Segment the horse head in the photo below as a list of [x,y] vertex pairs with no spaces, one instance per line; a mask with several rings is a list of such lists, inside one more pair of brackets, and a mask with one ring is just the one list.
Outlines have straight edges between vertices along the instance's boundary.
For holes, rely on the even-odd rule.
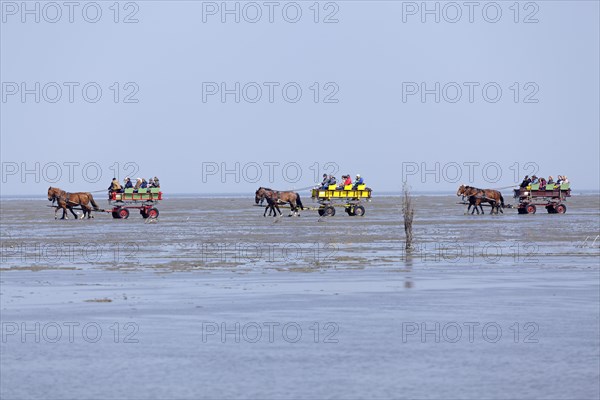
[[466,190],[466,188],[464,184],[462,184],[458,189],[456,195],[459,196],[464,195],[464,194]]
[[255,193],[255,204],[258,204],[260,201],[264,196],[264,189],[263,187],[259,187],[257,191]]
[[50,187],[49,186],[48,193],[48,200],[50,201],[54,201],[56,197],[56,188]]

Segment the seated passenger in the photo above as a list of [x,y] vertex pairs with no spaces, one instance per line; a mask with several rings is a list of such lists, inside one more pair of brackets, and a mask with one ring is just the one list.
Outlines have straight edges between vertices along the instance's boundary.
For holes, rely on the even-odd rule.
[[531,180],[528,175],[526,175],[522,182],[520,186],[522,188],[526,188],[531,182]]
[[357,174],[355,180],[354,184],[353,189],[357,189],[359,185],[365,184],[364,183],[364,181],[360,174]]
[[554,181],[552,176],[549,176],[548,178],[547,185],[551,185],[550,184],[554,185]]
[[321,189],[325,190],[328,189],[329,185],[332,185],[336,183],[335,177],[334,177],[331,175],[327,176],[326,177],[323,181],[323,183]]
[[142,180],[140,188],[144,188],[144,189],[148,187],[148,184],[146,180],[144,179],[146,178],[142,178]]
[[116,178],[117,177],[114,177],[108,190],[109,190],[109,193],[116,192],[120,192],[122,188],[121,187],[121,186]]
[[565,176],[563,176],[563,180],[562,183],[565,184],[570,183],[567,177]]
[[154,179],[154,183],[156,188],[159,188],[160,186],[160,185],[158,177],[155,176]]
[[536,175],[533,175],[531,180],[531,184],[535,184],[539,183],[539,180]]
[[133,185],[129,177],[128,176],[125,180],[125,184],[124,187],[125,189],[132,188],[133,188]]
[[328,184],[329,179],[327,175],[328,174],[323,174],[323,179],[320,186],[321,189],[326,189]]
[[134,192],[138,192],[136,191],[141,187],[142,181],[142,179],[141,178],[137,178],[136,183],[136,185],[134,187]]
[[539,179],[540,187],[539,185],[540,190],[545,190],[546,188],[546,182],[545,177],[544,179],[543,177]]
[[563,176],[559,175],[558,176],[556,184],[559,185],[563,183]]
[[330,175],[329,184],[330,185],[336,185],[337,183],[337,182],[336,178],[332,175]]
[[346,186],[352,185],[352,180],[350,176],[351,175],[345,175],[345,179],[343,180],[342,189]]

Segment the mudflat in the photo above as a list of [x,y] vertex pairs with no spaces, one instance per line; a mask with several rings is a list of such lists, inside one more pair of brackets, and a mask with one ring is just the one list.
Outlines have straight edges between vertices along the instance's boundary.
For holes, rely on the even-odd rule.
[[518,215],[514,208],[499,215],[466,216],[457,196],[415,196],[414,251],[405,252],[400,197],[376,197],[366,205],[365,217],[350,217],[340,208],[334,217],[321,219],[315,211],[303,211],[300,217],[263,218],[263,209],[255,206],[252,198],[171,197],[160,203],[158,221],[149,221],[132,212],[128,220],[116,220],[109,214],[96,212],[93,220],[56,220],[47,200],[1,200],[2,265],[0,270],[2,398],[391,398],[527,398],[599,398],[600,238],[600,201],[598,195],[573,195],[566,214]]

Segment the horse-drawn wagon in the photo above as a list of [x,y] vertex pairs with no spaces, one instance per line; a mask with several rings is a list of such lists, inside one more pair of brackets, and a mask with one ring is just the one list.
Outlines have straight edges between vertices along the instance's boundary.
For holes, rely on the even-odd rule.
[[[132,188],[126,188],[123,192],[111,191],[108,196],[108,202],[113,208],[108,210],[101,209],[94,200],[92,193],[88,192],[67,192],[59,188],[51,187],[48,190],[48,200],[53,202],[49,207],[55,208],[55,219],[57,219],[59,210],[63,211],[62,219],[67,219],[67,211],[70,211],[75,219],[93,218],[91,211],[111,213],[114,219],[125,219],[129,217],[130,213],[129,209],[138,209],[144,219],[149,218],[154,219],[158,217],[159,212],[155,205],[162,199],[162,193],[159,188],[136,189]],[[75,210],[82,210],[84,215],[78,216]]]
[[514,198],[518,199],[519,203],[517,209],[519,214],[535,214],[538,206],[544,206],[548,213],[555,213],[562,214],[566,212],[567,208],[564,202],[571,194],[570,183],[564,183],[559,185],[549,184],[541,188],[539,183],[516,189],[514,189]]
[[361,203],[363,200],[370,201],[372,191],[363,184],[356,186],[348,185],[343,188],[339,188],[335,185],[330,185],[326,188],[316,188],[312,189],[312,199],[319,204],[315,207],[305,207],[300,199],[300,195],[296,192],[290,191],[279,191],[261,187],[255,192],[255,204],[262,207],[262,202],[265,198],[268,204],[265,208],[264,217],[269,209],[276,216],[277,212],[281,215],[280,207],[288,207],[291,209],[290,216],[295,215],[299,215],[299,210],[316,210],[320,216],[334,216],[336,212],[335,207],[343,207],[348,215],[353,216],[363,216],[365,213],[365,208]]
[[370,201],[372,192],[371,188],[367,188],[365,184],[355,186],[349,185],[338,189],[336,185],[330,185],[326,188],[318,188],[312,189],[312,195],[313,201],[317,201],[320,205],[317,210],[320,216],[334,216],[336,212],[335,207],[343,207],[345,212],[350,216],[363,216],[365,213],[365,208],[361,203],[363,200]]
[[128,188],[121,192],[110,192],[108,201],[113,207],[111,211],[113,218],[127,219],[130,214],[130,209],[138,209],[143,218],[157,218],[159,214],[156,204],[162,199],[162,193],[159,188],[138,189]]

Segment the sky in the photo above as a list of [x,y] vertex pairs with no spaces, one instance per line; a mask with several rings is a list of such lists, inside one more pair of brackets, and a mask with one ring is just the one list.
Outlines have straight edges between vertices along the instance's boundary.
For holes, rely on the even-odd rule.
[[258,186],[303,190],[321,181],[322,173],[360,175],[375,192],[399,191],[405,181],[416,191],[455,192],[460,183],[489,188],[504,188],[520,182],[524,175],[567,175],[575,189],[600,190],[600,124],[599,1],[474,2],[328,1],[267,2],[136,1],[112,2],[1,2],[0,53],[0,121],[1,195],[45,195],[49,185],[72,191],[99,191],[108,187],[112,178],[159,177],[164,193],[253,193]]

